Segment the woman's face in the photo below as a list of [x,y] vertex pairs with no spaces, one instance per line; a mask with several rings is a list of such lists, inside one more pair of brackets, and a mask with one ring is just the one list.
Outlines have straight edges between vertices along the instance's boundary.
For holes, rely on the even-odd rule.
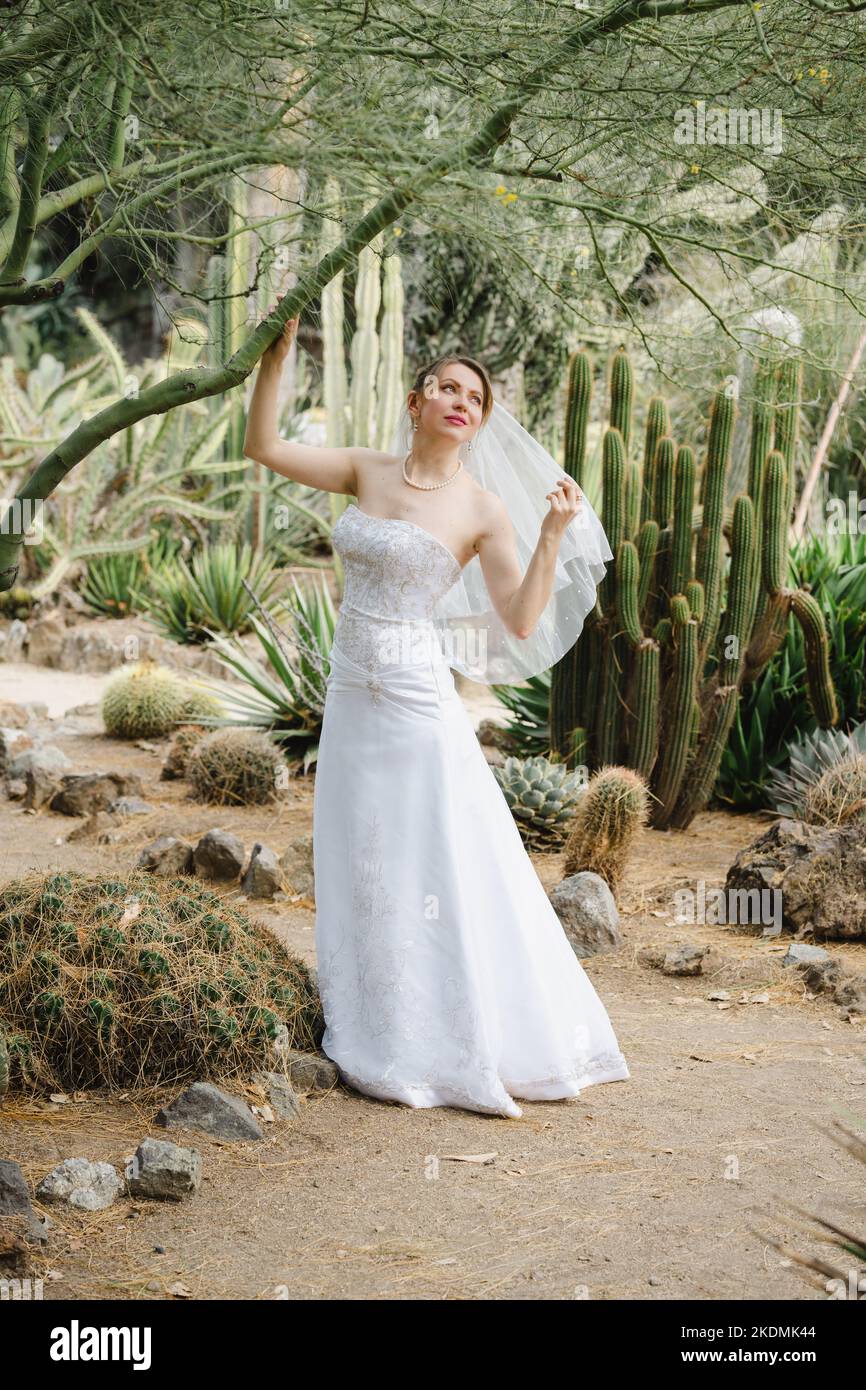
[[442,367],[426,379],[417,404],[415,418],[423,429],[437,435],[450,437],[458,443],[474,438],[482,422],[483,404],[483,385],[477,373],[463,363],[455,362]]

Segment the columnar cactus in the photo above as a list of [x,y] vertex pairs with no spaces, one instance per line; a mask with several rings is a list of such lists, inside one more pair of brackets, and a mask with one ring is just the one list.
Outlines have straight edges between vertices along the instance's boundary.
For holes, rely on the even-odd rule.
[[[622,349],[611,362],[609,426],[603,437],[601,518],[614,555],[581,639],[553,669],[551,683],[551,741],[556,753],[574,766],[578,749],[591,768],[619,762],[647,778],[654,800],[654,826],[684,828],[709,801],[743,686],[761,673],[783,640],[791,614],[803,629],[809,698],[819,725],[829,728],[838,718],[824,618],[812,594],[789,588],[788,523],[792,504],[801,368],[788,360],[778,369],[759,361],[752,412],[748,491],[726,507],[725,491],[737,405],[736,379],[729,378],[712,400],[706,454],[700,478],[699,510],[695,509],[696,460],[691,448],[672,439],[667,408],[660,397],[652,397],[647,410],[642,467],[629,457],[634,375]],[[584,468],[591,383],[587,354],[577,353],[569,365],[566,452],[578,482]]]

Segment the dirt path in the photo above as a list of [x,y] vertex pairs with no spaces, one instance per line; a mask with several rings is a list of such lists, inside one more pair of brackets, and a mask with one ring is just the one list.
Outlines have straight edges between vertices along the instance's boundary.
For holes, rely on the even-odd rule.
[[[585,964],[608,1010],[632,1074],[631,1080],[592,1087],[571,1102],[522,1103],[524,1118],[514,1121],[448,1109],[414,1111],[340,1090],[308,1099],[295,1126],[276,1124],[259,1144],[220,1145],[201,1134],[183,1136],[203,1154],[205,1177],[200,1193],[179,1207],[121,1201],[106,1212],[79,1216],[50,1211],[55,1224],[48,1253],[33,1272],[46,1274],[45,1298],[162,1298],[178,1283],[194,1298],[609,1299],[820,1299],[750,1227],[756,1226],[807,1251],[816,1248],[783,1216],[782,1195],[813,1210],[866,1223],[862,1167],[820,1130],[835,1117],[866,1124],[866,1034],[823,998],[809,999],[780,963],[786,947],[726,927],[674,925],[672,891],[700,880],[719,886],[734,855],[765,823],[757,818],[706,813],[685,834],[648,833],[631,866],[623,902],[624,950]],[[161,753],[71,734],[55,738],[81,770],[137,770],[157,811],[116,847],[58,843],[75,823],[51,814],[27,815],[14,803],[0,801],[0,876],[4,880],[32,867],[97,869],[133,866],[140,846],[159,832],[195,836],[217,824],[281,850],[310,826],[312,781],[295,784],[290,805],[279,810],[208,810],[185,800],[185,784],[158,782]],[[153,1126],[156,1104],[86,1102],[62,1106],[14,1102],[1,1113],[2,1155],[20,1161],[32,1186],[61,1158],[76,1155],[122,1163]],[[639,961],[642,947],[684,941],[712,944],[712,963],[701,978],[671,979]],[[278,903],[255,910],[294,950],[314,961],[314,910],[301,904]],[[848,966],[866,972],[866,947],[830,945]],[[560,876],[557,855],[534,860],[547,887]],[[452,1161],[447,1155],[496,1154],[491,1164]],[[723,1010],[706,995],[727,988],[734,1005]],[[767,1003],[738,1003],[741,994],[765,990]],[[776,1219],[753,1210],[774,1206]]]

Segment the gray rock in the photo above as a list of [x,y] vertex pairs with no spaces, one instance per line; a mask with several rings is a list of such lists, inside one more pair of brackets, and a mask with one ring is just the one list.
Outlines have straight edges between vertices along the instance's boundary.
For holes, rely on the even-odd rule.
[[6,631],[2,647],[2,660],[10,662],[22,662],[24,655],[24,649],[27,643],[28,633],[27,623],[19,619],[14,619]]
[[791,943],[781,963],[787,966],[792,966],[822,962],[828,962],[832,959],[829,954],[824,948],[802,943]]
[[68,1158],[54,1168],[38,1185],[35,1195],[46,1201],[61,1202],[78,1209],[92,1211],[101,1210],[111,1205],[122,1190],[122,1182],[115,1168],[106,1162],[92,1162],[83,1158]]
[[726,889],[778,892],[783,930],[802,938],[809,934],[815,939],[866,939],[866,840],[861,823],[836,827],[813,825],[783,817],[738,854],[726,877]]
[[27,637],[27,658],[30,663],[46,667],[55,668],[59,665],[62,646],[66,631],[66,626],[62,617],[57,613],[49,613],[30,622]]
[[505,726],[489,718],[484,718],[479,723],[476,729],[476,735],[482,747],[494,747],[502,751],[510,742],[508,731]]
[[150,632],[138,619],[119,619],[106,624],[85,620],[72,625],[66,629],[61,645],[57,663],[61,669],[92,673],[107,673],[124,664],[130,659],[130,641],[134,642],[135,660],[151,656],[159,660],[169,646],[154,632]]
[[280,1066],[284,1067],[290,1084],[294,1090],[301,1093],[330,1090],[339,1080],[339,1071],[335,1063],[322,1052],[308,1053],[288,1048],[279,1055]]
[[66,815],[86,817],[108,808],[118,797],[130,795],[140,796],[143,790],[141,780],[137,775],[110,773],[68,774],[63,776],[60,788],[50,802],[50,809]]
[[866,978],[858,972],[847,970],[837,961],[828,956],[825,960],[802,961],[798,967],[807,987],[815,993],[825,992],[831,995],[834,1001],[841,1006],[843,1017],[866,1017]]
[[549,899],[577,956],[583,958],[606,951],[618,949],[623,943],[619,930],[619,915],[613,895],[607,883],[597,874],[585,871],[567,877],[550,892]]
[[195,873],[201,877],[214,880],[229,881],[237,878],[243,868],[245,855],[242,842],[233,834],[218,829],[214,829],[206,833],[199,841],[194,850],[194,861]]
[[261,1086],[268,1096],[269,1102],[276,1114],[283,1119],[296,1119],[300,1112],[300,1102],[287,1076],[279,1072],[270,1071],[253,1073],[252,1081]]
[[63,751],[50,744],[29,747],[17,752],[13,751],[7,764],[7,774],[14,778],[25,778],[29,770],[36,770],[53,775],[58,782],[62,774],[68,772],[72,767],[72,762]]
[[257,842],[253,847],[250,860],[241,882],[241,891],[249,897],[263,899],[272,899],[275,893],[281,890],[283,884],[281,871],[275,852]]
[[121,796],[111,803],[107,809],[110,814],[123,817],[150,814],[157,808],[138,797],[132,796]]
[[66,837],[66,842],[84,841],[94,839],[97,843],[108,844],[119,842],[122,837],[118,821],[106,811],[100,811],[88,817],[81,825],[75,827]]
[[279,859],[280,868],[287,885],[291,892],[314,900],[315,895],[314,876],[313,841],[312,835],[308,834],[294,839]]
[[5,732],[24,731],[31,722],[29,706],[6,700],[0,700],[0,726]]
[[0,1220],[4,1217],[12,1217],[20,1219],[25,1239],[43,1242],[47,1241],[47,1232],[37,1218],[32,1206],[26,1180],[20,1166],[12,1160],[0,1159]]
[[662,972],[669,975],[690,976],[701,974],[703,961],[707,948],[697,945],[681,944],[671,948],[666,952],[661,967]]
[[21,800],[27,795],[27,783],[26,779],[9,779],[6,784],[6,789],[7,795],[10,800]]
[[98,704],[94,705],[85,704],[73,708],[67,711],[59,723],[55,723],[53,731],[57,736],[104,735],[104,725]]
[[202,1162],[200,1154],[194,1149],[177,1145],[169,1141],[148,1137],[141,1142],[135,1154],[128,1160],[126,1170],[127,1187],[131,1196],[163,1200],[179,1201],[197,1190],[201,1184]]
[[[13,761],[21,752],[34,746],[32,738],[19,727],[4,727],[0,724],[0,772],[10,775],[10,766]],[[23,772],[15,775],[23,777]]]
[[172,877],[183,874],[193,874],[193,850],[191,846],[179,838],[171,836],[161,836],[143,849],[138,860],[137,867],[160,876]]
[[237,1098],[229,1095],[210,1083],[196,1082],[157,1115],[155,1122],[165,1127],[179,1127],[199,1129],[220,1138],[233,1139],[262,1139],[263,1133],[247,1105]]
[[487,762],[490,766],[503,767],[506,761],[506,755],[501,749],[494,745],[490,744],[482,744],[482,751]]
[[[59,780],[56,774],[37,768],[29,768],[24,778],[24,809],[29,810],[38,810],[50,803],[53,796],[58,789]],[[10,779],[10,785],[14,785],[17,779]]]

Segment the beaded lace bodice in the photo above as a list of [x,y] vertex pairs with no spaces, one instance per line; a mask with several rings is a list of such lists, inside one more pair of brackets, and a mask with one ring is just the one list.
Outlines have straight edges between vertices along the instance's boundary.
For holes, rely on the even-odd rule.
[[462,569],[456,557],[444,543],[421,526],[401,519],[376,517],[349,503],[333,529],[332,540],[344,566],[344,588],[333,642],[354,662],[371,671],[388,664],[428,660],[439,652],[433,615],[437,602],[459,578]]

